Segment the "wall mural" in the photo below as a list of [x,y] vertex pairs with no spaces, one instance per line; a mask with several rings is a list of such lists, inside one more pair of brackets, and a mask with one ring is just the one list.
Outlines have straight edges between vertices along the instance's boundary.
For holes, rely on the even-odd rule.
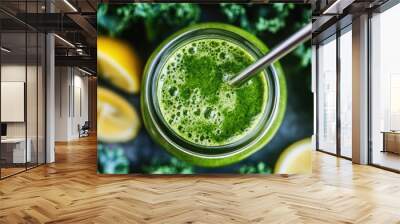
[[311,6],[306,4],[235,4],[231,3],[211,4],[177,3],[130,3],[121,5],[99,4],[97,14],[98,32],[97,49],[99,81],[98,86],[98,173],[105,174],[173,174],[234,173],[238,174],[311,173],[311,137],[313,130],[313,97],[311,89],[311,41],[304,43],[280,60],[239,85],[230,85],[228,81],[283,40],[311,22]]

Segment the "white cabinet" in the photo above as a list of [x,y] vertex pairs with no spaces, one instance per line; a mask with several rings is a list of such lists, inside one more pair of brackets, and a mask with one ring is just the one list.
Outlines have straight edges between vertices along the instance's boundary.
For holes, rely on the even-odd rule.
[[[7,147],[11,147],[12,149],[12,163],[20,163],[31,162],[32,160],[32,152],[31,154],[32,143],[31,139],[27,139],[26,143],[24,138],[8,138],[6,139],[2,139],[1,142],[2,145],[7,145]],[[25,145],[27,142],[26,152],[25,149]]]

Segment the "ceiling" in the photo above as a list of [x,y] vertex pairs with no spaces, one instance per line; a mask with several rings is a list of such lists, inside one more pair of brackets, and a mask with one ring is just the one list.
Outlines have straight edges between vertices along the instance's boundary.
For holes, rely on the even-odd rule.
[[[27,56],[28,59],[36,55],[36,40],[31,40],[36,36],[36,32],[41,33],[48,32],[58,34],[55,38],[55,43],[56,65],[72,65],[82,67],[95,73],[96,69],[96,37],[97,33],[96,28],[96,16],[97,0],[0,0],[0,22],[2,33],[2,45],[13,50],[7,54],[7,59],[16,61],[20,60]],[[25,31],[34,32],[35,35],[28,34],[25,40]]]
[[[60,12],[74,12],[73,7],[81,12],[96,12],[97,4],[98,0],[67,0],[67,2],[63,0],[47,0],[47,6],[53,7],[53,12],[59,13]],[[46,13],[46,0],[2,0],[0,3],[0,7],[7,8],[15,12],[20,11],[18,12],[23,12]],[[72,7],[68,5],[72,5]]]

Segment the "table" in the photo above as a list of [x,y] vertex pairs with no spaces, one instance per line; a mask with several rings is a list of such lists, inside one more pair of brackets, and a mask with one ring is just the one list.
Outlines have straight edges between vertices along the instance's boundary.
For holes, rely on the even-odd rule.
[[[1,139],[2,151],[2,153],[7,151],[11,151],[12,153],[12,161],[9,161],[16,164],[21,163],[31,162],[31,146],[32,142],[30,138],[27,138],[26,141],[28,143],[26,149],[26,153],[25,150],[25,138],[4,138],[6,139]],[[9,146],[14,144],[14,147],[10,150]],[[4,147],[6,148],[4,150],[3,146]],[[4,159],[3,155],[2,156]]]
[[390,152],[398,154],[400,154],[400,131],[384,131],[380,133],[383,133],[383,152]]

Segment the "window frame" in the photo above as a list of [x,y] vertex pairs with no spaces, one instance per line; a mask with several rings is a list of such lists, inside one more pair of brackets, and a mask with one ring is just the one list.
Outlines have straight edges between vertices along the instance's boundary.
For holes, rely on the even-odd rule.
[[[47,44],[48,42],[47,37],[47,33],[37,29],[17,18],[7,11],[0,6],[0,12],[1,12],[7,15],[13,20],[22,24],[23,29],[14,32],[19,32],[25,35],[25,88],[24,99],[25,97],[24,107],[25,137],[24,135],[25,143],[25,165],[23,170],[4,176],[2,173],[2,169],[0,166],[0,180],[2,180],[27,171],[34,168],[38,167],[47,163],[47,109],[46,111],[47,105]],[[28,33],[36,34],[36,62],[35,60],[36,68],[36,123],[36,141],[39,137],[39,116],[40,116],[38,112],[39,108],[39,100],[38,96],[39,86],[38,77],[39,73],[38,69],[39,65],[39,34],[42,34],[43,39],[41,39],[43,45],[41,46],[45,49],[41,49],[42,54],[41,56],[44,61],[44,64],[42,64],[42,77],[43,86],[44,90],[42,94],[44,97],[42,100],[44,112],[42,119],[44,131],[43,134],[43,146],[42,152],[44,152],[43,157],[43,162],[39,162],[39,144],[36,145],[36,162],[32,166],[28,166],[27,157],[27,145],[28,133],[27,128],[28,128],[27,105],[27,86],[28,78],[27,80],[28,70]],[[1,81],[1,68],[3,65],[2,55],[0,52],[0,83]],[[0,29],[0,47],[2,44],[2,37],[1,39],[3,33],[9,33],[8,31],[4,31]],[[36,11],[38,12],[39,8],[38,7],[39,1],[33,1],[33,3],[36,3]],[[27,1],[20,1],[25,3],[25,12],[27,12]],[[1,155],[1,143],[0,145],[0,157]],[[1,29],[1,22],[0,27]],[[47,6],[46,9],[47,12]],[[1,111],[1,105],[0,108]]]
[[[347,160],[352,160],[352,158],[343,155],[341,148],[341,129],[340,106],[341,100],[340,93],[341,71],[340,62],[341,58],[340,51],[340,41],[341,43],[340,37],[346,33],[352,31],[352,23],[350,23],[340,29],[337,29],[335,33],[320,41],[316,45],[316,55],[315,53],[316,61],[316,70],[315,68],[316,76],[316,121],[316,150],[320,152],[326,153],[331,155],[346,159]],[[326,43],[331,41],[336,41],[336,62],[335,60],[336,66],[336,149],[335,153],[330,152],[320,148],[320,135],[319,124],[320,120],[319,115],[319,105],[320,107],[319,96],[320,74],[319,75],[320,60],[319,49],[321,44]]]
[[400,170],[392,168],[379,164],[373,162],[373,146],[372,115],[373,117],[372,108],[372,96],[373,92],[372,83],[372,62],[373,45],[372,30],[372,20],[375,14],[379,14],[383,13],[388,10],[397,5],[400,4],[399,0],[389,0],[384,3],[378,7],[373,9],[368,12],[368,29],[367,33],[368,43],[368,67],[367,71],[368,83],[368,108],[367,112],[368,120],[368,153],[367,151],[368,157],[368,165],[379,168],[385,170],[397,173],[400,173]]

